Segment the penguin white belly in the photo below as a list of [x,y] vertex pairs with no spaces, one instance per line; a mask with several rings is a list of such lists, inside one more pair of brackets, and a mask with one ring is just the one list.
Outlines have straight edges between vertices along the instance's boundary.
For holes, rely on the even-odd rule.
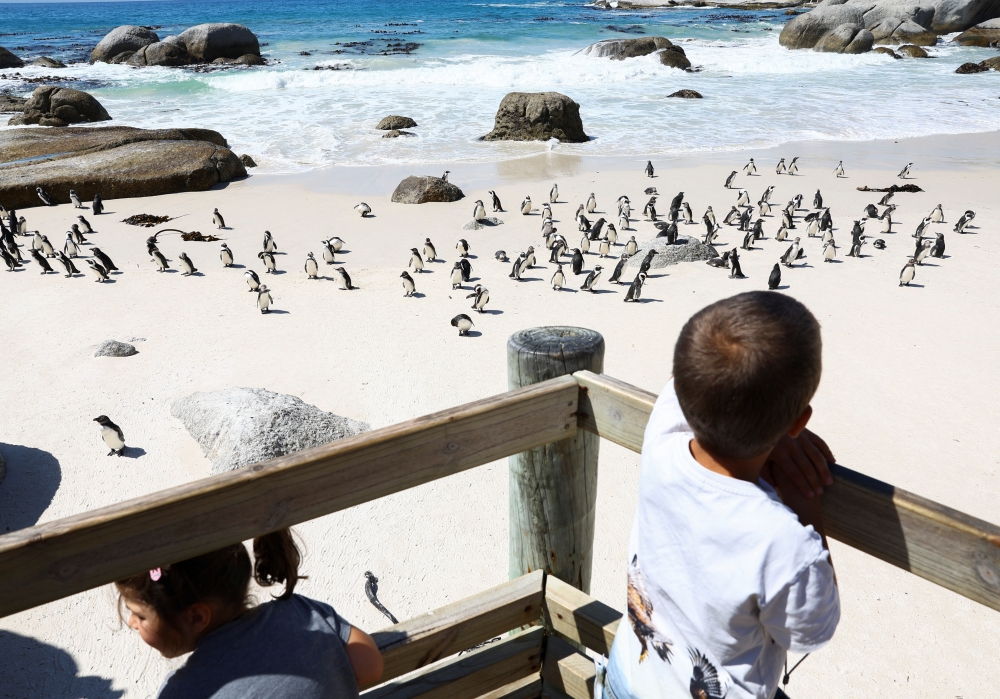
[[102,437],[107,446],[111,449],[117,451],[122,449],[125,445],[124,441],[119,436],[116,430],[109,427],[102,427],[101,430]]

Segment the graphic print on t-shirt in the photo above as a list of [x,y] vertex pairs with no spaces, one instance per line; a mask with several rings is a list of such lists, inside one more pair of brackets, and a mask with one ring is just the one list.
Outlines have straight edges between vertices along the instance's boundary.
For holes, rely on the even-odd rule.
[[690,683],[690,691],[693,699],[723,699],[728,691],[724,691],[716,669],[702,653],[696,649],[688,648],[693,667]]
[[633,630],[640,642],[642,649],[639,659],[639,663],[645,661],[648,655],[648,647],[650,644],[661,659],[669,664],[673,641],[662,634],[652,621],[653,611],[653,606],[644,584],[636,553],[629,566],[628,573],[628,615]]

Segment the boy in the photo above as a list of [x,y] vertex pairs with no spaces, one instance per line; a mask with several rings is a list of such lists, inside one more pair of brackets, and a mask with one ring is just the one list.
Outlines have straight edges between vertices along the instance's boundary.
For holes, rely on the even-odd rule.
[[637,510],[628,547],[628,617],[619,625],[604,682],[608,699],[743,699],[775,697],[787,652],[808,653],[823,647],[832,637],[840,616],[838,591],[824,536],[818,496],[832,481],[825,461],[834,459],[821,439],[804,430],[821,374],[821,343],[819,323],[799,301],[773,292],[750,292],[717,302],[696,313],[682,329],[675,348],[672,379],[659,396],[645,431]]

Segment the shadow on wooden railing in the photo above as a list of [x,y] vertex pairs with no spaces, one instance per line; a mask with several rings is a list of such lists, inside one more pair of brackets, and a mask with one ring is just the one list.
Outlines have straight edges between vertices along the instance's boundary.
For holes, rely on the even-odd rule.
[[[0,536],[0,616],[5,616],[111,582],[132,573],[194,556],[529,450],[571,443],[581,429],[638,452],[656,395],[591,371],[578,371],[489,398],[94,511]],[[536,571],[493,589],[374,634],[386,660],[385,684],[366,692],[368,697],[527,697],[564,694],[581,699],[593,695],[594,665],[577,647],[607,654],[620,614],[555,577]],[[994,609],[1000,610],[1000,528],[845,468],[835,466],[836,483],[824,498],[824,514],[829,536]],[[513,631],[510,635],[468,653],[454,654]]]

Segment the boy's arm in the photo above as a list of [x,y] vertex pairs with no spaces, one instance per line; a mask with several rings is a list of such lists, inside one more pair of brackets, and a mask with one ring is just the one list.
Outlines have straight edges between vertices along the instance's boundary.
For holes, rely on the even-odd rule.
[[[769,462],[762,473],[766,480],[773,485],[785,505],[795,513],[803,526],[811,526],[821,536],[824,547],[829,551],[822,515],[821,498],[804,495],[796,482],[781,468],[777,466],[773,462]],[[829,561],[832,568],[832,556]]]
[[[774,467],[774,471],[783,473],[806,498],[812,498],[817,494],[822,494],[824,485],[832,485],[833,479],[829,469],[829,464],[835,461],[831,451],[825,442],[817,435],[805,429],[795,438],[784,435],[769,455],[768,463]],[[771,479],[767,479],[773,485],[778,486]],[[787,502],[783,492],[781,498]]]

